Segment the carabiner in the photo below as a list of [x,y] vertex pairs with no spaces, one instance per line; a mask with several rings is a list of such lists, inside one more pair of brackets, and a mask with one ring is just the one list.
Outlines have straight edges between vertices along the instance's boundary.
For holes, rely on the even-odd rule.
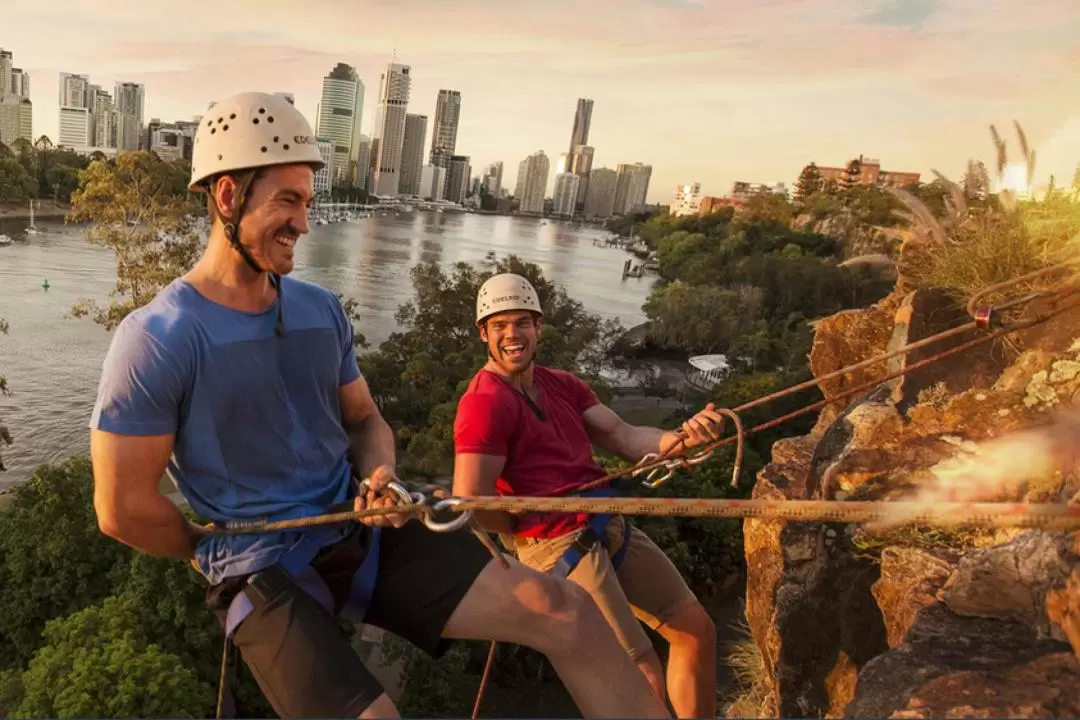
[[432,513],[455,509],[462,502],[462,498],[451,497],[436,501],[429,506],[429,512],[423,514],[423,523],[430,530],[436,532],[452,532],[458,530],[468,524],[471,519],[471,509],[460,513],[458,517],[446,522],[439,522],[434,519]]
[[[645,481],[642,481],[642,485],[649,488],[654,489],[673,477],[677,468],[676,465],[665,464],[652,470],[646,477]],[[658,479],[653,480],[653,477],[661,471],[666,469],[667,472]]]
[[[396,481],[390,481],[385,488],[396,496],[399,503],[408,506],[413,505],[417,503],[416,496],[412,494],[402,485]],[[370,489],[370,481],[366,478],[359,483],[359,490]],[[420,502],[423,502],[423,495],[421,498]]]

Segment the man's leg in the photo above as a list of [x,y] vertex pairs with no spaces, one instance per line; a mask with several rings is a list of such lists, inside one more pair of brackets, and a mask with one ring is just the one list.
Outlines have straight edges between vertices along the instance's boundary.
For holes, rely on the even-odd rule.
[[[567,579],[586,590],[616,634],[621,646],[629,653],[662,702],[666,700],[666,687],[663,669],[653,644],[643,629],[626,597],[607,551],[602,544],[598,544],[583,557]],[[540,541],[529,541],[518,548],[518,556],[523,564],[543,573],[549,573],[576,537],[576,532],[564,536]]]
[[335,618],[282,570],[274,568],[255,575],[250,585],[227,581],[209,593],[210,606],[221,619],[237,588],[242,586],[254,609],[235,629],[233,640],[264,694],[279,717],[398,717],[397,711],[377,680],[365,667],[342,633]]
[[503,568],[469,532],[433,533],[414,521],[401,528],[383,531],[380,572],[366,622],[384,628],[435,656],[444,652],[451,639],[494,640],[527,646],[546,654],[585,717],[670,717],[587,594],[574,584],[538,573],[511,559],[509,569]]
[[[621,584],[637,616],[662,636],[670,645],[667,673],[668,696],[678,718],[716,717],[716,630],[713,622],[669,559],[641,530],[633,528],[625,559],[618,572]],[[613,522],[609,530],[609,537],[613,543],[622,541],[621,523]]]

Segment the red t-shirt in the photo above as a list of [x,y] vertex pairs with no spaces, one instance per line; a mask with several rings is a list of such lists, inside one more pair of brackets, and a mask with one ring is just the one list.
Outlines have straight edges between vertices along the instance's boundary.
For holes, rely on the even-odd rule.
[[[606,475],[593,458],[591,441],[585,429],[583,413],[600,402],[589,386],[569,372],[534,365],[534,387],[539,390],[537,404],[548,419],[542,421],[529,405],[525,397],[496,374],[483,369],[475,375],[459,402],[454,427],[456,453],[481,454],[506,457],[506,465],[495,486],[499,495],[549,495],[559,488],[587,483]],[[529,537],[557,537],[584,527],[589,515],[565,513],[519,514],[515,534]]]

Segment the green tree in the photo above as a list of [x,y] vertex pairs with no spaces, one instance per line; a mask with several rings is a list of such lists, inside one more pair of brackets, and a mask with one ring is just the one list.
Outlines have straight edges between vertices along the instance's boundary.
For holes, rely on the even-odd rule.
[[113,162],[95,162],[81,175],[80,186],[72,197],[72,210],[67,221],[92,223],[86,233],[89,243],[111,248],[115,252],[117,280],[112,295],[116,298],[104,307],[90,299],[80,299],[72,309],[74,317],[91,316],[95,322],[111,331],[131,312],[147,303],[162,289],[193,266],[201,250],[201,240],[194,230],[194,213],[199,209],[186,189],[186,174],[182,163],[169,163],[158,160],[146,152],[121,153]]
[[32,176],[20,163],[18,159],[5,147],[6,153],[0,157],[0,201],[7,202],[23,202],[35,196],[37,192],[37,184]]
[[49,622],[44,631],[45,644],[35,655],[21,680],[23,697],[13,714],[17,717],[207,717],[213,706],[215,695],[214,687],[199,680],[195,672],[178,657],[163,650],[140,632],[130,607],[119,598],[108,598],[99,604],[88,607],[68,617]]
[[985,198],[990,191],[990,182],[988,170],[982,161],[973,160],[969,160],[962,182],[963,191],[968,200],[980,199]]
[[812,162],[803,168],[796,183],[796,199],[802,203],[815,194],[823,190],[823,179],[816,163]]
[[90,463],[87,458],[71,458],[64,464],[40,467],[28,480],[14,487],[11,503],[0,513],[0,586],[6,590],[0,594],[0,667],[23,666],[40,646],[42,630],[48,620],[64,616],[97,602],[112,593],[118,577],[128,569],[131,553],[127,548],[107,538],[99,532],[92,503],[93,485]]

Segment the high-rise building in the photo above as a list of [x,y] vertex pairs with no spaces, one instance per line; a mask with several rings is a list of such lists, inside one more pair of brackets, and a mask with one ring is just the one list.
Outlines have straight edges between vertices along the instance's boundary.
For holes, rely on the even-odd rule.
[[378,108],[374,138],[378,145],[372,149],[375,165],[373,195],[394,197],[398,194],[405,129],[406,113],[411,81],[409,66],[392,62],[381,76]]
[[576,174],[580,178],[577,203],[579,209],[584,207],[594,156],[594,148],[587,145],[577,145],[570,156],[567,171]]
[[443,191],[445,184],[445,168],[429,164],[423,166],[421,174],[420,192],[417,194],[422,198],[433,201],[440,201],[444,199]]
[[670,210],[670,214],[676,217],[699,214],[701,203],[701,187],[700,183],[695,182],[693,183],[677,185]]
[[353,67],[339,62],[323,80],[320,102],[317,109],[316,136],[329,140],[334,146],[334,173],[332,180],[334,185],[351,185],[364,186],[357,180],[365,177],[367,164],[359,164],[360,136],[365,90],[362,82]]
[[372,155],[372,141],[369,135],[360,134],[357,147],[355,187],[362,189],[367,189],[371,187]]
[[584,212],[587,217],[606,218],[612,216],[617,186],[617,171],[606,168],[597,168],[590,172],[588,189],[585,200]]
[[467,194],[469,181],[471,173],[470,157],[454,155],[450,159],[447,173],[448,177],[446,184],[447,190],[444,199],[459,204],[463,203]]
[[401,174],[399,182],[399,192],[403,195],[418,195],[420,190],[421,172],[423,165],[423,153],[427,124],[427,116],[423,115],[406,114],[405,128],[402,153],[401,168]]
[[73,149],[83,149],[93,144],[92,129],[92,121],[89,109],[84,107],[59,107],[59,129],[57,145]]
[[0,142],[10,148],[15,141],[21,138],[33,143],[32,106],[30,99],[10,95],[0,99]]
[[142,145],[145,96],[145,89],[142,84],[126,82],[116,82],[113,99],[117,116],[117,139],[115,147],[121,150],[139,150]]
[[315,173],[314,180],[314,190],[316,197],[329,197],[333,188],[335,149],[334,144],[328,140],[321,138],[317,138],[317,147],[325,165]]
[[92,131],[92,146],[98,148],[118,148],[118,113],[111,95],[97,86],[93,86],[93,108],[91,113]]
[[584,146],[588,145],[588,141],[593,105],[593,99],[578,98],[577,105],[568,154],[573,155],[577,146]]
[[32,113],[32,105],[29,99],[29,76],[20,69],[13,66],[14,59],[13,53],[0,48],[0,143],[9,146],[20,138],[33,142]]
[[461,96],[459,91],[453,90],[441,89],[438,94],[433,127],[431,150],[430,154],[433,165],[435,156],[440,155],[451,156],[455,154],[461,106]]
[[14,63],[13,53],[0,47],[0,98],[4,98],[13,93],[12,89],[13,61]]
[[489,165],[482,180],[482,191],[491,196],[497,199],[501,196],[502,189],[503,161],[498,161]]
[[542,214],[544,207],[544,198],[550,167],[550,161],[543,151],[539,150],[526,158],[520,163],[515,194],[519,201],[519,211],[523,213]]
[[613,212],[617,214],[629,214],[644,209],[652,169],[650,165],[644,165],[639,162],[632,164],[618,164],[617,169],[617,184]]
[[571,217],[575,213],[580,177],[574,174],[566,172],[556,175],[553,197],[553,213],[558,216],[565,217]]
[[58,100],[60,107],[81,108],[90,108],[92,102],[89,76],[69,73],[59,73],[59,95]]

